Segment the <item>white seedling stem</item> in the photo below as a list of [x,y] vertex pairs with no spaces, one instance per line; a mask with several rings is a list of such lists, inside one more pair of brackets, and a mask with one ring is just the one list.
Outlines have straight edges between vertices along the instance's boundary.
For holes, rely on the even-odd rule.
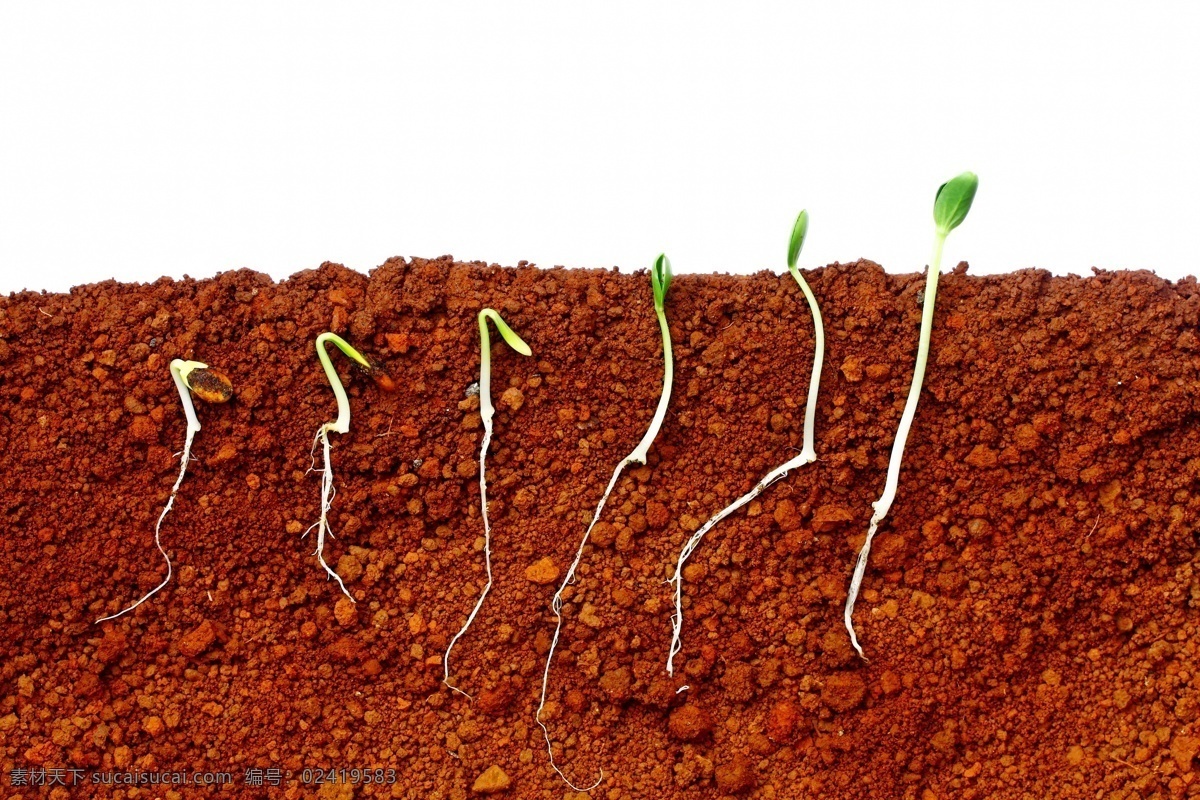
[[616,467],[579,544],[573,561],[552,600],[551,608],[556,618],[556,625],[545,664],[539,705],[536,714],[536,720],[543,731],[551,766],[561,779],[576,792],[591,792],[603,779],[603,769],[593,784],[584,788],[578,787],[568,779],[555,762],[550,733],[541,715],[545,706],[553,657],[561,634],[563,595],[567,587],[573,583],[587,542],[594,527],[600,520],[606,503],[624,469],[631,463],[646,464],[649,450],[661,427],[669,404],[673,383],[673,355],[670,334],[665,313],[665,301],[671,278],[671,265],[665,255],[660,255],[651,272],[655,309],[662,341],[664,365],[663,388],[655,414],[641,441]]
[[[618,470],[630,463],[646,464],[649,450],[665,419],[673,386],[673,355],[670,334],[665,314],[665,306],[661,303],[656,303],[656,314],[660,330],[663,351],[664,369],[663,390],[653,418],[641,441],[618,468]],[[598,509],[602,509],[607,492]]]
[[849,589],[844,612],[844,620],[853,646],[861,657],[866,658],[853,628],[852,615],[868,563],[871,546],[879,524],[888,513],[896,495],[904,449],[915,416],[928,358],[940,264],[945,235],[936,236],[933,254],[927,274],[917,356],[909,392],[890,456],[884,491],[881,497],[873,503],[873,513],[866,538],[860,550]]
[[[823,367],[824,347],[823,319],[816,299],[796,265],[795,258],[799,250],[798,245],[789,256],[789,270],[805,297],[813,317],[815,334],[814,360],[810,381],[803,430],[803,447],[800,454],[767,473],[750,491],[738,498],[711,518],[693,534],[681,549],[674,574],[670,581],[674,586],[674,612],[672,618],[672,636],[666,668],[669,675],[674,675],[674,657],[682,650],[681,635],[684,616],[682,601],[683,570],[686,563],[705,535],[722,521],[755,498],[776,481],[783,478],[792,470],[816,460],[814,439],[815,419],[821,372]],[[807,227],[807,215],[803,211],[796,225]],[[800,230],[800,237],[802,245],[804,230]]]
[[181,457],[179,473],[164,507],[155,525],[155,544],[167,565],[168,571],[162,582],[151,590],[136,602],[118,613],[97,619],[96,624],[119,617],[135,609],[167,585],[173,574],[172,562],[161,543],[160,532],[163,521],[172,508],[174,500],[185,476],[190,456],[190,451],[195,435],[201,428],[186,380],[188,375],[195,369],[207,369],[207,365],[200,362],[173,359],[169,366],[170,371],[180,397],[187,422],[185,442]]
[[315,345],[318,356],[337,401],[338,413],[336,420],[322,424],[318,429],[312,447],[314,463],[316,446],[320,443],[323,449],[323,462],[319,519],[302,534],[302,539],[316,528],[317,540],[315,555],[328,576],[336,580],[342,592],[351,602],[355,602],[338,573],[327,564],[323,556],[324,539],[327,534],[333,538],[328,522],[328,516],[335,493],[331,460],[331,447],[328,435],[330,431],[342,434],[349,432],[350,418],[349,401],[336,370],[333,366],[325,345],[332,343],[347,356],[366,369],[371,369],[370,363],[357,351],[336,334],[327,332],[318,336]]
[[486,458],[493,432],[494,407],[491,401],[490,338],[487,323],[489,319],[493,321],[505,342],[521,355],[529,356],[533,353],[528,346],[504,321],[495,310],[488,308],[482,310],[478,316],[481,348],[479,390],[480,415],[484,430],[480,451],[480,464],[479,483],[481,499],[481,510],[485,534],[484,541],[486,584],[469,616],[460,631],[451,639],[444,656],[444,672],[443,683],[456,692],[470,698],[469,694],[450,683],[450,657],[452,649],[472,624],[493,584],[491,557],[486,475]]
[[825,347],[823,325],[823,320],[818,303],[811,289],[797,268],[793,264],[789,269],[805,297],[813,317],[815,334],[814,364],[811,375],[804,422],[802,452],[796,460],[796,467],[816,460],[815,443],[815,419]]
[[939,188],[934,213],[937,229],[933,250],[926,277],[917,357],[909,392],[892,448],[883,495],[872,505],[874,510],[866,537],[858,555],[844,610],[844,622],[853,646],[861,658],[866,659],[854,629],[852,615],[868,563],[872,541],[880,524],[888,513],[897,493],[900,469],[907,439],[914,421],[929,355],[937,289],[944,244],[949,232],[963,221],[972,203],[977,185],[977,178],[971,173],[964,173]]

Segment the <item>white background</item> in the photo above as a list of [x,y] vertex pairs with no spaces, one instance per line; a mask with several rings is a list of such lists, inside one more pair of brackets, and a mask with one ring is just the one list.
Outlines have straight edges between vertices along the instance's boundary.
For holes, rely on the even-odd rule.
[[791,223],[802,206],[813,216],[803,267],[867,257],[896,272],[921,270],[930,248],[932,199],[938,183],[967,168],[980,174],[980,192],[970,217],[947,245],[947,266],[965,258],[977,273],[1030,267],[1087,274],[1088,268],[1148,268],[1170,278],[1200,272],[1197,240],[1200,128],[1200,5],[1187,2],[824,3],[623,4],[287,3],[6,3],[0,7],[0,290],[53,289],[114,277],[132,282],[251,266],[279,278],[330,259],[364,271],[397,254],[636,270],[665,249],[679,272],[781,270]]

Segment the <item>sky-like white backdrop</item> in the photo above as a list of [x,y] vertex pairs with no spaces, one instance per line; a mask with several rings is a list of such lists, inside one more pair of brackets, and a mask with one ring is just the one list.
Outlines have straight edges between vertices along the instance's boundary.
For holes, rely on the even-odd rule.
[[802,266],[869,257],[895,272],[920,270],[929,255],[932,197],[939,182],[967,168],[982,178],[975,208],[947,245],[947,265],[966,258],[978,274],[1038,266],[1059,273],[1146,267],[1171,278],[1200,273],[1198,180],[1200,176],[1200,6],[1192,2],[956,2],[534,3],[6,3],[0,6],[0,291],[55,290],[106,278],[140,281],[250,267],[280,278],[331,259],[365,271],[393,255],[442,255],[507,263],[643,269],[664,249],[679,272],[782,270],[790,224],[802,206],[813,216]]

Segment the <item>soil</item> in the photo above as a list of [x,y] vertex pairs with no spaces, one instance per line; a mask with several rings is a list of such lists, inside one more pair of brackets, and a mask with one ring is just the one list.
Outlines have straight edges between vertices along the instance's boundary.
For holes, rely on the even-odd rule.
[[[367,277],[330,263],[278,283],[251,271],[148,285],[101,283],[62,293],[0,297],[0,578],[0,782],[5,797],[212,797],[577,798],[550,770],[534,712],[553,620],[548,603],[614,465],[637,444],[657,403],[663,361],[647,274],[459,264],[449,258],[388,261]],[[870,662],[854,656],[840,618],[848,579],[884,474],[915,356],[923,278],[862,261],[805,273],[824,309],[828,346],[817,420],[818,462],[796,471],[708,535],[687,569],[683,669],[666,676],[672,565],[687,534],[799,449],[814,338],[806,303],[788,275],[677,275],[667,306],[676,357],[675,396],[649,463],[620,480],[569,595],[547,713],[560,764],[581,785],[605,771],[591,798],[1162,798],[1200,795],[1198,666],[1200,457],[1200,286],[1130,271],[1061,278],[1034,269],[996,277],[969,277],[964,263],[941,281],[931,363],[893,507],[878,539],[855,618]],[[351,605],[321,571],[303,531],[318,517],[320,475],[310,472],[313,434],[336,410],[311,342],[331,329],[383,362],[398,387],[388,394],[336,356],[351,398],[351,432],[333,438],[336,494],[327,553],[357,600]],[[455,648],[456,680],[473,702],[441,686],[441,655],[485,582],[478,494],[477,310],[490,304],[532,345],[532,359],[494,346],[495,436],[488,465],[496,583],[472,629]],[[166,573],[152,531],[175,477],[186,424],[166,365],[174,357],[201,359],[233,379],[233,401],[197,407],[204,428],[162,537],[177,571],[168,587],[126,617],[95,626],[154,586]],[[231,771],[233,787],[13,787],[13,769]],[[384,783],[304,783],[304,769],[394,769]],[[248,785],[251,770],[281,769],[280,787]]]

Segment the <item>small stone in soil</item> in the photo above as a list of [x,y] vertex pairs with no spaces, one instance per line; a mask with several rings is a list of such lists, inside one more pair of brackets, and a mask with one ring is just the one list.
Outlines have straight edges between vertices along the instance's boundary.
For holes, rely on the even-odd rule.
[[504,391],[500,398],[501,404],[507,407],[514,412],[519,410],[522,406],[524,402],[524,394],[518,389],[514,387],[510,387]]
[[501,767],[493,765],[477,777],[472,787],[472,791],[482,794],[492,794],[507,790],[511,785],[511,780]]
[[524,574],[526,579],[538,585],[545,585],[554,583],[558,579],[560,572],[550,557],[544,557],[526,568]]
[[844,672],[831,675],[826,681],[820,697],[832,710],[840,712],[848,711],[858,706],[862,702],[866,688],[864,680],[857,673],[849,672]]
[[336,603],[334,609],[334,614],[335,618],[340,625],[344,627],[349,625],[357,620],[357,609],[356,604],[343,596]]
[[723,792],[729,794],[738,794],[753,788],[757,782],[752,761],[744,755],[738,753],[729,762],[718,765],[715,770],[717,786]]
[[702,708],[691,704],[687,704],[676,709],[671,712],[668,723],[668,729],[672,737],[682,741],[695,741],[706,737],[711,731],[713,727],[713,720],[710,714]]
[[189,658],[195,658],[205,651],[217,639],[217,630],[211,621],[205,619],[201,624],[185,635],[179,642],[179,652]]

